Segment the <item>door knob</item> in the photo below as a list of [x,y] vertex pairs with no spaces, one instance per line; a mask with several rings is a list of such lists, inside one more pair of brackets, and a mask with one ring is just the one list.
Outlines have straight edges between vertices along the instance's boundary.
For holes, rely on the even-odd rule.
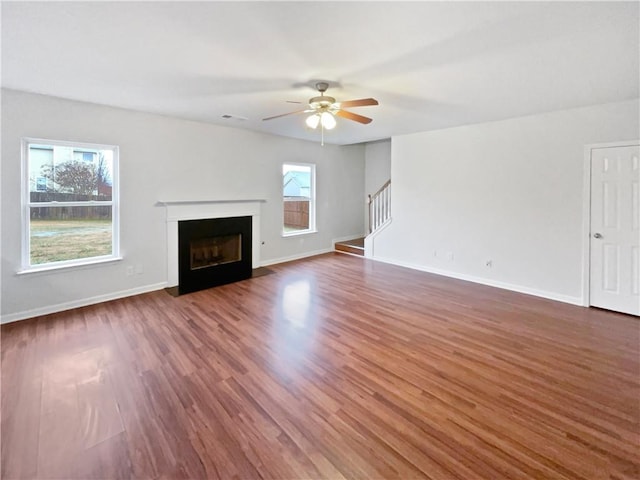
[[599,239],[603,238],[603,236],[599,233],[594,233],[593,236],[594,238]]

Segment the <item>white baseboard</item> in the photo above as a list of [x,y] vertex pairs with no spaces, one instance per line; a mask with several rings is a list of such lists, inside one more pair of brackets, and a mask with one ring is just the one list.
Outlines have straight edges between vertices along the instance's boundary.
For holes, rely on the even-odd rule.
[[[159,290],[168,286],[167,282],[154,284],[131,289],[87,298],[23,311],[0,316],[0,324],[4,324],[59,312],[126,297]],[[261,262],[260,266],[266,266],[300,259],[334,251],[333,245],[329,248],[313,251],[285,257],[282,257]]]
[[96,296],[64,303],[43,307],[15,313],[0,316],[0,324],[4,324],[35,317],[54,313],[104,302],[117,299],[149,292],[159,290],[166,287],[166,282],[153,284],[103,295]]
[[278,264],[301,259],[317,255],[328,253],[334,251],[333,246],[331,248],[327,248],[309,252],[305,252],[300,254],[272,259],[261,262],[261,266],[266,266]]
[[437,269],[431,267],[408,263],[380,257],[374,257],[372,260],[435,274],[466,281],[516,292],[530,295],[579,306],[584,306],[583,298],[559,294],[555,293],[507,283],[460,273]]
[[[574,305],[584,306],[582,298],[564,295],[501,282],[465,274],[462,274],[380,257],[376,257],[372,260],[444,276],[512,291],[531,295]],[[87,298],[0,316],[0,324],[4,324],[35,317],[59,312],[135,295],[156,291],[166,287],[166,282],[162,282],[131,289]],[[266,266],[278,264],[322,254],[332,252],[334,248],[327,248],[310,252],[268,260],[261,263],[262,266]]]

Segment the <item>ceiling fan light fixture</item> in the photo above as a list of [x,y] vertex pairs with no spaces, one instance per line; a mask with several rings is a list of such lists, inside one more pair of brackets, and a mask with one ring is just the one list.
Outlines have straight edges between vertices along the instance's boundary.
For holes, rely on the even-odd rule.
[[318,125],[320,121],[320,117],[319,115],[314,113],[314,114],[307,117],[306,122],[307,126],[313,129],[317,128]]
[[324,94],[330,85],[326,82],[318,82],[315,87],[321,95],[309,98],[308,108],[296,111],[263,118],[263,121],[277,119],[285,116],[294,115],[302,113],[312,113],[304,120],[308,129],[315,129],[321,125],[322,142],[320,143],[324,146],[324,130],[333,130],[337,125],[336,116],[365,125],[371,123],[372,119],[346,110],[344,108],[354,107],[373,106],[379,104],[377,100],[373,98],[366,98],[336,102],[335,98]]
[[329,112],[324,111],[320,116],[320,118],[323,128],[329,130],[333,129],[336,125],[336,121],[333,115]]

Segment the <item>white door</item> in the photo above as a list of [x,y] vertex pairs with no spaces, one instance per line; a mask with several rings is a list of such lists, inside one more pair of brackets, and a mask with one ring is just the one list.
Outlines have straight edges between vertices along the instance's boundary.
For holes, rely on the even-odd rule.
[[623,147],[597,148],[591,149],[591,183],[590,296],[590,304],[597,307],[640,316],[640,167],[639,162],[640,146],[625,146]]

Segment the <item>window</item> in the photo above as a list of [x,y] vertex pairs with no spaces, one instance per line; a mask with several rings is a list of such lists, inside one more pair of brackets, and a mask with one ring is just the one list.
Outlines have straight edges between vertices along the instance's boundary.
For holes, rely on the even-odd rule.
[[303,164],[283,164],[283,235],[293,235],[303,233],[315,232],[315,165]]
[[95,161],[97,153],[96,151],[79,151],[75,150],[74,153],[74,160],[78,161],[93,162]]
[[81,144],[47,140],[25,139],[23,143],[23,224],[23,271],[31,271],[118,259],[118,209],[117,194],[118,148],[113,146]]

